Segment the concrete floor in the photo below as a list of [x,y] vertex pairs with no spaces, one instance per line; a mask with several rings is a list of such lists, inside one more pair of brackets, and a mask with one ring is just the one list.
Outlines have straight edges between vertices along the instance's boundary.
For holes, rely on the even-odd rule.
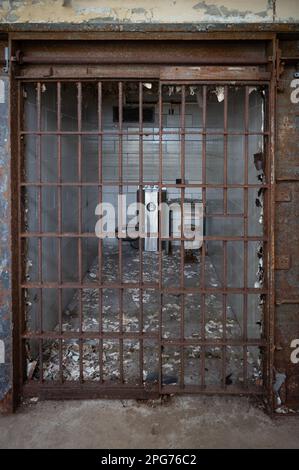
[[0,416],[0,448],[97,448],[101,449],[126,448],[132,449],[141,448],[293,448],[299,448],[299,416],[278,418],[274,420],[267,416],[262,409],[245,397],[195,397],[176,397],[165,403],[156,402],[116,401],[102,400],[55,402],[43,402],[22,404],[16,414],[8,416]]

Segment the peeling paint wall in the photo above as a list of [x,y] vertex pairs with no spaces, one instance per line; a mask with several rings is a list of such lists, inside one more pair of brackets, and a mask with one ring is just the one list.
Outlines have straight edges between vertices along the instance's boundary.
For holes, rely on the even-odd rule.
[[219,23],[246,23],[297,22],[299,18],[299,0],[254,0],[250,2],[235,0],[207,0],[203,1],[191,0],[154,0],[150,2],[129,0],[125,2],[121,0],[36,0],[0,0],[0,23],[56,23],[60,22],[71,23],[80,23],[84,22],[93,23],[113,22],[118,23],[202,23],[206,22]]

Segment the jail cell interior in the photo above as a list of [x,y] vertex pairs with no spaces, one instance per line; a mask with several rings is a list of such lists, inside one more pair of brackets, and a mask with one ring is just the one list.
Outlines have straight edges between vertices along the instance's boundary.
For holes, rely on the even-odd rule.
[[[262,85],[163,83],[154,81],[50,82],[23,83],[21,87],[22,116],[20,127],[21,156],[20,199],[22,217],[20,231],[22,268],[21,295],[24,318],[22,335],[24,360],[24,380],[43,384],[49,382],[96,382],[100,385],[158,387],[160,391],[205,390],[261,390],[263,385],[264,319],[267,290],[265,263],[267,247],[264,212],[267,198],[267,87]],[[133,238],[119,236],[118,194],[126,196],[126,206],[143,199],[147,218],[152,209],[158,235]],[[156,206],[162,200],[168,204],[176,203],[182,208],[185,202],[202,209],[202,218],[196,222],[188,212],[179,214],[182,229],[175,233],[176,210],[170,211],[163,228]],[[94,212],[100,202],[110,203],[115,210],[108,225],[115,227],[115,236],[96,237],[95,229],[99,216]],[[182,227],[187,221],[193,231],[197,224],[202,240],[193,242],[183,236]]]

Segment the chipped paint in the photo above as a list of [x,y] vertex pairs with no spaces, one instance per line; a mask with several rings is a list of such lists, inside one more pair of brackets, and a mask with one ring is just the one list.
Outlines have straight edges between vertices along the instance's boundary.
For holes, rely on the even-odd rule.
[[0,340],[0,364],[5,364],[5,344],[3,340]]
[[4,81],[2,80],[0,80],[0,104],[3,103],[5,103],[5,90]]
[[253,0],[249,3],[236,0],[206,0],[202,1],[190,0],[154,0],[149,4],[145,1],[138,2],[131,0],[124,2],[120,0],[54,0],[50,2],[46,0],[9,1],[3,0],[0,4],[0,23],[97,23],[109,22],[114,23],[200,23],[209,22],[218,23],[222,22],[241,23],[270,23],[274,21],[295,22],[299,20],[299,8],[297,0]]

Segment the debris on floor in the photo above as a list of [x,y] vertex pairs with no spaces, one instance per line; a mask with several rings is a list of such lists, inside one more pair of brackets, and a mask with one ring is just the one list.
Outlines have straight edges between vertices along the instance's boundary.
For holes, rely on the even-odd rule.
[[[77,291],[65,307],[62,320],[62,331],[80,332],[80,318],[82,314],[82,330],[88,332],[119,332],[121,324],[124,332],[139,332],[141,327],[144,332],[156,333],[158,338],[144,339],[142,355],[143,365],[141,369],[143,383],[153,384],[158,382],[159,372],[159,333],[160,297],[158,289],[143,289],[142,298],[140,288],[131,288],[123,289],[122,299],[123,307],[123,319],[119,314],[119,298],[112,289],[103,289],[102,293],[96,286],[98,281],[98,265],[96,259],[87,271],[84,282],[95,283],[95,288],[84,288],[81,295],[82,311],[80,316],[80,299]],[[87,339],[83,341],[81,347],[77,339],[43,341],[43,379],[47,381],[67,380],[78,381],[80,377],[80,346],[82,350],[82,379],[89,381],[119,381],[120,377],[121,351],[123,351],[123,375],[125,383],[140,384],[140,344],[138,339],[125,339],[120,343],[119,339]],[[201,363],[205,362],[205,384],[210,385],[219,385],[225,381],[227,386],[244,383],[243,370],[244,353],[242,347],[207,347],[203,353],[202,347],[196,345],[186,346],[182,349],[166,344],[162,351],[162,380],[164,385],[177,385],[180,380],[182,359],[184,363],[184,384],[189,385],[201,385]],[[205,337],[210,340],[222,339],[224,330],[229,338],[242,338],[242,328],[230,305],[226,305],[226,314],[224,320],[222,295],[212,293],[206,294],[204,310],[205,329]],[[162,309],[162,339],[170,340],[180,337],[181,313],[181,294],[163,294]],[[185,294],[184,307],[184,334],[186,338],[200,339],[202,332],[203,307],[200,294]],[[180,273],[180,259],[175,247],[171,255],[163,256],[163,281],[166,286],[178,285]],[[252,348],[247,354],[247,366],[250,384],[262,385],[260,350]],[[123,274],[123,282],[131,282],[139,277],[139,256],[128,247],[123,249],[123,257],[127,267]],[[118,271],[117,267],[118,253],[115,248],[111,248],[104,258],[104,265],[102,271],[106,275],[105,283],[114,283],[117,279]],[[201,267],[200,255],[196,254],[197,259],[185,263],[184,275],[187,286],[199,286]],[[144,252],[144,282],[156,283],[157,263],[157,253]],[[212,287],[220,287],[216,272],[208,256],[205,256],[205,272],[206,282]],[[39,378],[40,367],[35,359],[28,362],[28,377]],[[226,377],[222,377],[222,364],[226,357]],[[141,301],[143,308],[143,324],[141,325],[140,309]],[[61,325],[56,325],[55,332],[59,331]],[[62,367],[62,375],[59,365],[61,361]]]

